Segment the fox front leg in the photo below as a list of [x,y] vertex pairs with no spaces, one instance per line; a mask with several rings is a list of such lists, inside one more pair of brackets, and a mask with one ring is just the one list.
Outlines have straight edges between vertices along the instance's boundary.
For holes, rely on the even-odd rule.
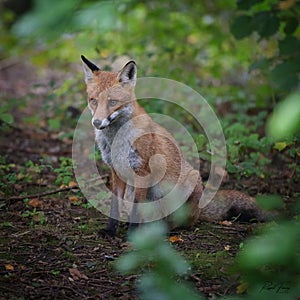
[[111,202],[110,215],[110,216],[105,228],[100,230],[100,232],[99,232],[101,236],[105,236],[107,235],[111,237],[115,237],[117,229],[118,229],[119,222],[118,219],[119,213],[118,200],[117,196],[113,195]]
[[147,194],[147,188],[139,188],[135,187],[134,192],[134,201],[132,209],[130,214],[129,221],[128,233],[130,234],[133,230],[139,226],[139,224],[143,223],[143,217],[142,212],[143,211],[139,210],[139,204],[145,202]]
[[118,176],[115,172],[112,172],[112,190],[113,194],[111,202],[110,215],[110,216],[105,228],[100,230],[99,234],[102,236],[106,236],[115,237],[118,228],[119,222],[119,201],[122,201],[124,194],[126,186],[126,185]]

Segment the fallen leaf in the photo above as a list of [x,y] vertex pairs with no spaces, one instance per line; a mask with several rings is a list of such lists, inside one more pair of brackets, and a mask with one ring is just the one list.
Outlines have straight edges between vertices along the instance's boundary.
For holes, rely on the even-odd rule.
[[225,220],[218,223],[221,225],[228,226],[232,226],[232,222],[230,221]]
[[133,246],[131,242],[127,241],[120,244],[120,246],[121,249],[129,250],[133,250]]
[[41,201],[37,198],[32,198],[34,199],[29,200],[28,205],[29,205],[36,208],[37,207],[41,207],[43,206],[43,202]]
[[279,151],[281,151],[285,149],[288,145],[288,143],[286,142],[278,142],[274,144],[273,148]]
[[20,173],[18,174],[17,175],[17,179],[20,180],[24,178],[26,176],[24,174]]
[[77,203],[79,200],[80,199],[76,196],[69,196],[68,200],[69,198],[69,202],[70,201],[74,203]]
[[70,181],[68,185],[70,187],[77,187],[78,185],[76,182],[72,181]]
[[88,278],[85,274],[81,273],[78,269],[74,268],[71,268],[70,267],[69,272],[73,280],[76,280],[83,279],[87,280]]
[[246,283],[241,283],[241,284],[237,286],[236,290],[237,294],[242,294],[246,292],[248,288],[248,284]]
[[183,243],[184,241],[184,240],[177,236],[173,236],[169,238],[169,242],[172,243]]
[[19,184],[14,184],[14,189],[18,191],[21,191],[23,188],[23,186]]
[[295,2],[295,0],[287,0],[283,1],[280,1],[278,5],[280,10],[286,10],[293,6]]
[[225,245],[224,248],[225,251],[229,251],[231,247],[229,246],[231,245]]
[[46,184],[47,182],[48,181],[44,178],[40,178],[38,179],[37,180],[37,184]]
[[43,222],[41,221],[45,219],[44,212],[39,212],[33,216],[33,219],[36,223]]
[[14,270],[14,266],[13,266],[10,264],[5,264],[5,269],[8,271],[13,271]]

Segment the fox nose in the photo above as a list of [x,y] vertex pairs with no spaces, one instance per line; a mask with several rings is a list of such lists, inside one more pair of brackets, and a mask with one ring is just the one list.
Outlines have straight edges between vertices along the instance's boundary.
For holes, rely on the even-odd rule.
[[93,122],[93,125],[96,127],[94,128],[100,129],[102,122],[101,120],[97,119],[96,118]]

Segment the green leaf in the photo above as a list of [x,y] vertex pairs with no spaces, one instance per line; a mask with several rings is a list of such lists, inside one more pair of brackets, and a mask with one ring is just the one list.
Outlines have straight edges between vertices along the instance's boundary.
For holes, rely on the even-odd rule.
[[122,273],[127,273],[133,271],[138,267],[142,260],[139,254],[135,252],[130,252],[132,253],[127,253],[127,254],[120,257],[116,262],[116,268]]
[[249,70],[250,71],[252,71],[258,69],[263,69],[269,66],[269,60],[266,58],[262,58],[260,59],[255,61],[250,65]]
[[280,209],[284,207],[284,203],[280,195],[260,195],[256,197],[256,200],[259,205],[262,209],[269,210]]
[[14,227],[12,228],[16,227],[10,222],[5,222],[4,221],[3,226],[8,227]]
[[153,249],[157,244],[161,238],[167,231],[165,224],[157,223],[153,223],[146,227],[135,231],[130,235],[130,239],[131,239],[134,246],[138,249]]
[[299,51],[300,47],[300,41],[294,36],[289,36],[291,35],[287,36],[283,40],[279,42],[279,46],[280,54],[283,55],[290,55]]
[[252,25],[253,27],[263,39],[271,36],[276,33],[279,28],[280,22],[280,21],[277,16],[273,15],[272,15],[270,11],[266,11],[257,13],[253,16]]
[[298,26],[299,22],[297,18],[293,17],[291,18],[289,18],[286,22],[286,24],[284,28],[284,32],[287,34],[291,34],[294,33]]
[[291,60],[292,59],[285,61],[275,66],[271,72],[271,78],[274,83],[280,88],[284,90],[289,90],[297,86],[298,82],[298,77],[297,72],[299,71],[300,65],[300,60],[295,59]]
[[117,7],[114,1],[99,1],[99,2],[89,6],[85,9],[79,12],[77,19],[78,23],[79,23],[79,27],[90,27],[94,29],[98,29],[104,32],[108,30],[112,30],[116,26],[117,22]]
[[241,39],[246,37],[250,35],[253,31],[252,21],[252,17],[247,15],[242,15],[234,19],[230,27],[231,32],[234,36],[237,39]]
[[62,34],[67,28],[74,24],[74,17],[76,9],[80,1],[78,0],[66,0],[62,1],[58,0],[51,0],[51,7],[48,0],[35,0],[33,9],[28,13],[21,17],[14,25],[12,29],[14,33],[21,37],[33,35],[34,36],[38,36],[42,39],[52,39],[56,38]]
[[61,123],[59,119],[49,119],[48,122],[49,126],[51,130],[56,130],[60,128],[61,124]]
[[239,172],[240,169],[236,166],[231,163],[227,162],[227,164],[226,168],[229,173],[235,173]]
[[300,130],[300,92],[297,92],[290,95],[278,105],[273,113],[269,119],[267,125],[267,131],[268,135],[277,140],[281,141],[286,138],[294,134]]
[[206,142],[207,142],[206,137],[202,134],[200,134],[196,136],[195,141],[198,149],[202,149]]
[[258,3],[262,1],[260,0],[237,0],[237,8],[240,10],[248,10],[253,6]]
[[60,271],[58,270],[53,270],[50,272],[54,275],[59,275],[60,273]]
[[245,246],[244,251],[239,254],[239,261],[242,267],[246,269],[256,269],[256,268],[268,265],[283,265],[294,260],[297,252],[296,250],[298,246],[298,240],[297,236],[299,231],[297,222],[294,222],[294,224],[292,223],[271,228],[264,235],[259,237],[255,239],[250,240]]
[[289,144],[290,143],[284,142],[278,142],[274,144],[273,148],[279,151],[281,151],[285,149]]
[[14,121],[14,119],[12,115],[8,113],[1,113],[0,115],[0,119],[4,122],[10,124],[12,124]]

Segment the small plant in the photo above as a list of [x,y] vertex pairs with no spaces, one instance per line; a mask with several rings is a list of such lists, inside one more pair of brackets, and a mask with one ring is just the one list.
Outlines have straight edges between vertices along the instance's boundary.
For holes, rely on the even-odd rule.
[[255,116],[244,116],[246,115],[239,116],[235,115],[232,117],[230,116],[225,119],[223,123],[227,146],[228,154],[227,168],[228,172],[235,174],[239,177],[242,176],[248,176],[255,175],[264,178],[267,174],[267,167],[271,161],[264,154],[269,153],[272,145],[271,139],[267,137],[260,137],[258,133],[259,129],[262,126],[267,113],[264,110]]
[[13,189],[13,185],[17,182],[17,176],[15,172],[13,172],[14,167],[15,169],[15,164],[11,164],[7,163],[5,157],[1,156],[0,157],[0,195],[7,195],[11,194]]
[[55,276],[59,275],[61,273],[60,270],[52,270],[51,273]]
[[21,180],[23,181],[21,182],[35,182],[39,179],[41,178],[41,172],[42,172],[48,167],[50,166],[46,165],[45,165],[41,162],[40,164],[32,162],[31,160],[30,160],[26,162],[25,166],[21,167],[18,173],[18,179]]
[[170,299],[174,300],[189,299],[203,299],[193,291],[189,286],[184,283],[180,277],[188,273],[189,267],[187,263],[168,243],[165,239],[167,231],[165,224],[157,223],[148,224],[136,230],[130,237],[132,243],[133,251],[122,256],[117,262],[116,266],[119,271],[123,273],[129,273],[138,269],[144,271],[137,284],[141,299],[153,300],[160,299]]
[[55,182],[56,185],[68,185],[73,178],[74,177],[73,174],[72,159],[67,157],[60,157],[60,164],[59,168],[55,168],[54,171],[57,175]]
[[9,102],[3,105],[3,104],[1,105],[0,110],[0,127],[4,127],[3,126],[12,124],[14,122],[14,118],[12,114],[10,112],[13,108],[15,105],[15,101],[13,98],[12,101]]
[[0,156],[0,187],[2,194],[7,195],[13,194],[16,188],[19,192],[22,188],[22,185],[26,185],[29,183],[34,183],[38,185],[42,182],[42,172],[46,169],[51,169],[51,166],[43,164],[43,162],[37,163],[32,162],[31,160],[27,161],[25,165],[19,166],[13,163],[7,163],[5,157]]
[[31,211],[32,210],[26,210],[21,216],[25,218],[30,218],[30,226],[34,226],[36,224],[41,224],[41,225],[46,223],[46,218],[43,212],[41,211],[37,211],[37,208],[35,208]]

